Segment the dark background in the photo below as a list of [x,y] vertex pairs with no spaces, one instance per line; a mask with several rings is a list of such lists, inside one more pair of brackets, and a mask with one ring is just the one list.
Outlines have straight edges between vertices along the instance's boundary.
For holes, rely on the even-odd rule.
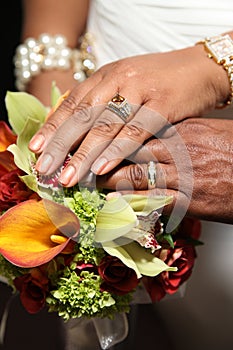
[[14,80],[14,71],[13,58],[16,47],[18,46],[20,41],[21,23],[21,0],[8,0],[6,1],[1,1],[0,6],[0,119],[7,121],[7,118],[5,106],[5,97],[7,90],[11,91],[15,91]]

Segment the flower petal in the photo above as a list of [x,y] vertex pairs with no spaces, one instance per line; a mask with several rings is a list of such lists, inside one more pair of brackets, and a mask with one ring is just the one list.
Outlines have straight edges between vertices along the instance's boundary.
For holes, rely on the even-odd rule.
[[122,196],[114,197],[105,202],[104,206],[99,212],[97,218],[95,237],[96,242],[102,242],[111,241],[119,237],[123,236],[133,228],[137,226],[138,222],[137,217],[130,205],[126,202]]
[[0,152],[1,152],[5,151],[10,144],[15,143],[16,139],[16,135],[14,134],[13,133],[6,123],[7,122],[1,121],[0,122]]
[[10,92],[8,91],[6,95],[5,101],[8,114],[9,123],[18,136],[24,128],[26,120],[29,118],[33,119],[42,123],[44,122],[46,117],[47,111],[45,107],[36,97],[25,92]]
[[152,277],[157,275],[164,271],[177,271],[177,268],[168,266],[167,264],[160,259],[156,257],[152,254],[148,252],[144,249],[138,244],[134,242],[131,243],[126,245],[125,244],[124,248],[131,257],[132,259],[135,263],[141,274],[146,276],[150,276]]
[[[0,152],[0,169],[2,169],[3,169],[4,173],[10,171],[15,170],[17,167],[14,162],[14,159],[12,154],[8,151],[3,151],[5,152]],[[1,174],[1,170],[0,171]]]
[[160,195],[152,196],[147,196],[131,194],[127,194],[122,196],[137,214],[138,215],[147,215],[151,213],[153,211],[163,207],[168,204],[172,202],[173,198],[172,196],[158,196]]
[[[0,253],[13,264],[23,267],[33,267],[38,266],[49,261],[66,247],[70,240],[78,235],[80,226],[79,221],[75,214],[70,210],[62,205],[45,199],[38,202],[33,200],[23,202],[7,211],[0,219],[1,230],[0,233]],[[68,237],[66,242],[59,244],[53,243],[50,237],[54,234]]]
[[153,277],[159,274],[164,271],[177,271],[177,268],[168,266],[166,263],[152,254],[147,252],[144,248],[140,247],[137,243],[133,242],[126,245],[120,247],[116,247],[114,242],[109,242],[103,245],[103,249],[110,255],[114,256],[120,259],[125,265],[134,270],[138,278],[142,277],[142,275],[147,276]]

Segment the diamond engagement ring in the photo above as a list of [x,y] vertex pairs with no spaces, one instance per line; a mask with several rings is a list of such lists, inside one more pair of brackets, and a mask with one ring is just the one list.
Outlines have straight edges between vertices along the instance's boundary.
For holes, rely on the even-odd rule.
[[131,113],[131,107],[129,103],[128,104],[127,99],[122,96],[118,94],[117,94],[109,101],[107,107],[105,108],[111,111],[121,118],[124,122],[126,122]]
[[154,161],[150,161],[147,166],[148,174],[147,173],[148,179],[148,188],[149,190],[154,189],[155,189],[156,185],[156,165]]

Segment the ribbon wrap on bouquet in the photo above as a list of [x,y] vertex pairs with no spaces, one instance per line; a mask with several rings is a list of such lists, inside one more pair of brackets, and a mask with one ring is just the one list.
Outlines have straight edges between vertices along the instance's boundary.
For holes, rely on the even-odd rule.
[[65,324],[66,328],[67,340],[67,345],[66,350],[79,350],[108,349],[117,344],[121,342],[127,337],[128,333],[128,321],[127,317],[125,313],[117,313],[113,319],[107,318],[97,318],[89,319],[83,318],[71,319]]

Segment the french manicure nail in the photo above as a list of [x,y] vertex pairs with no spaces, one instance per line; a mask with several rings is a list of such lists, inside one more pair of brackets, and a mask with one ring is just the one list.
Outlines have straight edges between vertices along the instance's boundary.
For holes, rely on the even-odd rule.
[[37,135],[35,135],[31,140],[29,144],[29,148],[33,151],[39,151],[42,146],[44,143],[45,139],[43,135],[41,134]]
[[74,177],[75,173],[75,169],[71,164],[70,166],[68,165],[62,172],[59,178],[59,181],[62,185],[66,185],[65,186],[69,184],[72,178]]
[[49,169],[53,162],[53,157],[49,154],[45,154],[40,158],[39,159],[37,163],[37,167],[36,165],[37,170],[43,174],[44,173],[46,173]]

